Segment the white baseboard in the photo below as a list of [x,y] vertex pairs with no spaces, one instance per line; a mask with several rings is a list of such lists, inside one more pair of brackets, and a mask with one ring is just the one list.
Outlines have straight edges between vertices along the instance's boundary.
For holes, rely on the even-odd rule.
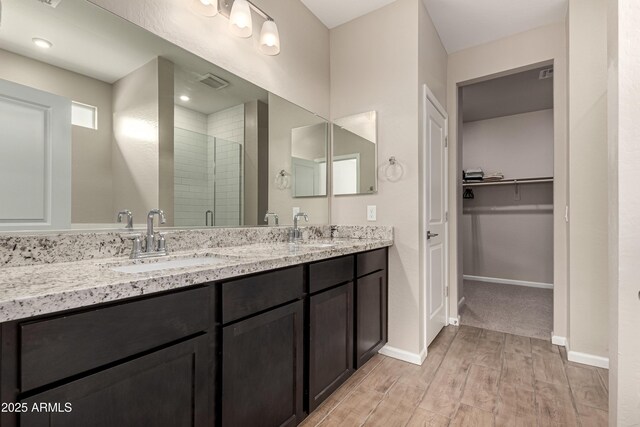
[[551,342],[552,340],[552,344],[560,346],[567,347],[568,342],[566,337],[552,335]]
[[400,360],[414,364],[418,365],[422,365],[427,355],[427,349],[425,349],[420,353],[414,353],[410,352],[394,347],[386,345],[379,350],[380,354]]
[[460,316],[456,317],[450,317],[449,320],[449,325],[459,326],[460,324]]
[[609,358],[579,352],[573,351],[568,351],[567,356],[569,361],[575,362],[597,367],[608,369],[609,367]]
[[501,284],[521,286],[548,289],[553,289],[553,284],[547,283],[527,281],[508,279],[494,278],[490,277],[467,275],[463,275],[464,280],[469,280],[473,281],[486,282]]
[[458,305],[458,310],[459,312],[464,305],[465,303],[465,298],[464,296],[459,300]]

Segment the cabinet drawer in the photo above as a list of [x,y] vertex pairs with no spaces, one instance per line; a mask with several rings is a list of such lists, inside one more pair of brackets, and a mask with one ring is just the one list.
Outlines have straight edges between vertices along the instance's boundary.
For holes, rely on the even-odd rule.
[[257,275],[243,279],[222,283],[222,320],[225,324],[276,306],[288,302],[301,298],[304,294],[303,283],[303,266],[294,267]]
[[207,329],[209,321],[209,292],[206,287],[170,294],[45,320],[20,324],[20,368],[21,390],[25,391],[90,370],[177,340]]
[[339,284],[348,282],[353,280],[354,270],[354,256],[348,256],[337,258],[310,264],[309,269],[309,292],[314,293]]
[[377,271],[387,269],[387,248],[383,248],[358,254],[357,257],[357,276],[360,277]]
[[151,353],[32,396],[22,401],[28,408],[45,403],[60,406],[61,411],[28,411],[20,414],[20,427],[52,426],[79,427],[95,427],[180,426],[203,427],[208,425],[207,336],[203,335]]

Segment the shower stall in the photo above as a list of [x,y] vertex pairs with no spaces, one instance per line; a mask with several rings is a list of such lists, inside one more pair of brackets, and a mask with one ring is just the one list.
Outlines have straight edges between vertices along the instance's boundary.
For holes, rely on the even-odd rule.
[[244,211],[243,148],[242,144],[181,128],[174,127],[174,204],[175,226],[181,227],[218,226],[238,226],[243,225]]

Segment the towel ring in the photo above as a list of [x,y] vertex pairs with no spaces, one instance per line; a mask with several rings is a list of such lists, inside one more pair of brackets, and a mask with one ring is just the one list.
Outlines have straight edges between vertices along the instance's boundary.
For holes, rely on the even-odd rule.
[[284,190],[290,188],[291,183],[290,182],[290,174],[283,169],[276,175],[275,182],[276,185],[279,190]]
[[395,157],[396,156],[391,156],[388,161],[388,162],[384,167],[383,172],[386,179],[390,182],[396,182],[403,178],[404,173],[404,169],[402,165]]

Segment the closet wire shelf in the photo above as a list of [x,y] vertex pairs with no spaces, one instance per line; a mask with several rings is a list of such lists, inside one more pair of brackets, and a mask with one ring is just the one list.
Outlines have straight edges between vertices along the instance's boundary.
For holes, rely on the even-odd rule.
[[483,186],[506,185],[515,185],[524,184],[543,183],[552,182],[554,181],[553,177],[542,177],[538,178],[514,179],[501,180],[499,181],[482,181],[478,182],[464,181],[463,183],[463,187],[476,187]]

